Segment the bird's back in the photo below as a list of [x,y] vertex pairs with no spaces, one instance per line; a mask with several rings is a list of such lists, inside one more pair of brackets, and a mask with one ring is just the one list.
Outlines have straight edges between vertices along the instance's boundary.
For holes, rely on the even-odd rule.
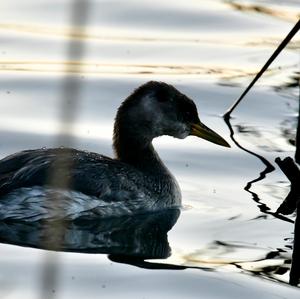
[[141,181],[142,177],[141,173],[129,165],[102,155],[95,153],[66,148],[55,148],[53,149],[44,149],[28,150],[17,153],[0,160],[0,194],[4,194],[21,187],[44,186],[50,186],[59,188],[63,187],[82,192],[88,195],[102,197],[108,188],[120,190],[125,185],[131,185],[127,177],[136,178],[136,181]]
[[[0,160],[0,218],[5,219],[19,217],[23,218],[39,219],[47,217],[63,217],[75,218],[80,215],[116,216],[141,211],[154,210],[170,206],[171,201],[177,201],[172,192],[173,181],[168,178],[152,177],[130,165],[114,159],[94,153],[65,148],[57,148],[53,149],[46,149],[28,150],[17,153]],[[54,211],[52,216],[49,210]]]

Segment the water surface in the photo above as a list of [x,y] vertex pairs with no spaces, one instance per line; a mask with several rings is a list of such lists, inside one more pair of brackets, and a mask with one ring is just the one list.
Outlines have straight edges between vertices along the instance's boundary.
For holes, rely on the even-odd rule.
[[[196,102],[203,122],[229,140],[229,130],[221,116],[243,90],[300,16],[300,4],[294,0],[278,1],[181,1],[89,1],[88,17],[85,26],[81,23],[70,25],[71,1],[13,1],[0,3],[0,141],[0,158],[19,150],[64,145],[58,136],[71,134],[73,147],[112,155],[111,137],[115,112],[120,103],[139,85],[149,80],[160,80],[173,84]],[[231,141],[232,149],[221,148],[193,137],[182,140],[161,136],[154,143],[158,152],[177,179],[182,189],[184,207],[177,221],[168,234],[168,242],[164,236],[157,240],[157,244],[164,244],[164,254],[149,262],[161,265],[162,270],[148,270],[146,265],[130,265],[108,259],[106,254],[94,253],[52,253],[44,250],[0,244],[0,298],[42,298],[43,274],[51,265],[56,265],[57,281],[49,297],[58,298],[114,298],[120,296],[124,298],[195,298],[200,296],[204,298],[299,298],[299,289],[287,286],[293,234],[293,224],[272,215],[289,191],[289,183],[277,167],[262,180],[252,184],[250,190],[243,190],[247,184],[258,177],[265,167],[260,159],[242,150]],[[297,73],[299,69],[299,33],[236,110],[231,121],[236,139],[242,146],[265,158],[275,167],[274,158],[294,155],[294,139],[298,106]],[[62,94],[65,82],[65,72],[80,85],[78,101],[66,103],[73,113],[74,124],[70,133],[62,115]],[[93,230],[71,227],[70,234],[93,238]],[[84,45],[82,58],[76,51],[67,56],[70,42],[75,48]],[[28,247],[34,245],[34,235],[29,231]],[[17,233],[19,228],[9,226],[1,229]],[[176,270],[164,265],[184,266]],[[26,229],[22,227],[23,240]],[[145,245],[147,241],[138,239]]]

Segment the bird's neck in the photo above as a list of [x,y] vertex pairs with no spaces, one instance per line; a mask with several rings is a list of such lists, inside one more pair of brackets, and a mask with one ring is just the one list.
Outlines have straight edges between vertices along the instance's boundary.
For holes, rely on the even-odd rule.
[[113,146],[115,151],[116,158],[121,161],[131,165],[140,170],[144,172],[151,173],[170,174],[166,167],[162,161],[159,157],[152,144],[152,140],[143,138],[136,138],[139,136],[129,137],[126,133],[124,137],[122,134],[118,134],[118,136],[114,138],[114,142]]
[[181,192],[176,180],[164,164],[159,157],[152,144],[152,138],[144,134],[141,137],[136,134],[137,130],[131,131],[127,131],[118,127],[115,127],[114,134],[114,141],[113,145],[115,153],[117,159],[134,167],[145,175],[145,184],[149,183],[153,192],[157,192],[158,197],[164,194],[165,202],[173,204],[180,205],[181,201]]

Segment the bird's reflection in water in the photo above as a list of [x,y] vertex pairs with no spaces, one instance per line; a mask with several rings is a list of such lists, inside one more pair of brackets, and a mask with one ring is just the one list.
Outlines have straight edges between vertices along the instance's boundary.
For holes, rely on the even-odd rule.
[[[250,244],[227,243],[220,241],[214,241],[203,248],[181,256],[177,262],[167,263],[163,261],[151,261],[152,259],[159,260],[167,259],[171,254],[171,250],[168,240],[168,233],[176,223],[180,215],[180,209],[170,209],[164,211],[139,215],[99,219],[80,219],[62,222],[46,221],[32,221],[28,222],[12,220],[0,221],[0,242],[2,243],[56,251],[101,254],[107,254],[109,259],[114,262],[127,264],[146,269],[165,269],[172,270],[197,269],[207,271],[213,271],[225,267],[232,267],[241,272],[270,279],[279,282],[283,282],[282,276],[288,271],[290,260],[282,250],[269,251]],[[250,258],[241,259],[245,252],[249,252]]]
[[[36,248],[69,252],[92,253],[97,253],[108,254],[110,259],[117,262],[125,263],[146,268],[157,268],[184,269],[187,267],[173,265],[161,264],[152,264],[143,260],[148,259],[164,259],[170,256],[171,250],[168,242],[167,233],[175,224],[180,214],[180,209],[171,209],[154,213],[129,216],[90,220],[86,219],[79,219],[72,221],[56,223],[52,221],[35,221],[31,222],[11,221],[0,221],[0,242],[4,243]],[[53,233],[53,228],[57,229],[59,227],[61,233]]]

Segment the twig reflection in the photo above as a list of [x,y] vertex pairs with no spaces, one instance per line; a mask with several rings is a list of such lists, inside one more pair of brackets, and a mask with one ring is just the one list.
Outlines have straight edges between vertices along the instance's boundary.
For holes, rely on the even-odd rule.
[[297,215],[295,223],[294,234],[294,242],[293,249],[292,262],[290,274],[290,284],[295,286],[299,284],[300,280],[300,232],[300,189],[299,185],[300,177],[300,170],[294,162],[292,158],[288,157],[282,160],[280,158],[276,158],[276,162],[280,168],[287,177],[291,183],[291,186],[289,194],[278,209],[276,213],[280,213],[286,215],[294,213],[296,211]]
[[[290,284],[296,286],[299,284],[300,280],[300,189],[299,185],[300,179],[300,171],[298,167],[295,162],[299,163],[300,159],[300,91],[299,93],[298,116],[298,120],[296,138],[296,142],[295,161],[290,157],[288,157],[282,160],[278,157],[275,161],[291,183],[290,188],[290,192],[277,210],[276,214],[277,213],[285,214],[286,215],[294,213],[296,210],[296,217],[294,229],[294,242],[293,249],[292,262],[290,274]],[[294,81],[298,84],[300,90],[299,77],[296,76]]]
[[253,184],[265,179],[266,175],[269,173],[273,172],[275,169],[273,165],[266,159],[262,156],[244,147],[235,139],[234,132],[233,128],[231,124],[231,118],[229,118],[225,117],[224,120],[229,129],[230,133],[230,137],[237,147],[251,155],[257,158],[266,166],[264,170],[260,173],[258,177],[248,182],[246,186],[245,185],[244,190],[251,194],[252,198],[258,205],[257,205],[261,212],[267,214],[271,215],[281,220],[293,223],[294,221],[290,219],[289,218],[271,211],[271,209],[264,203],[262,203],[257,193],[256,193],[250,190]]

